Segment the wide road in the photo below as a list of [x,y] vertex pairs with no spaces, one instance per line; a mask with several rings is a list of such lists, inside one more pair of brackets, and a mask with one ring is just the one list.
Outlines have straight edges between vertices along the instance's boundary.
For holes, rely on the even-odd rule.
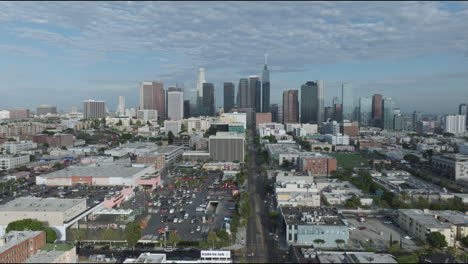
[[248,189],[251,208],[251,214],[248,220],[247,229],[247,261],[255,263],[264,263],[275,262],[275,257],[270,253],[275,251],[273,239],[268,236],[271,229],[268,224],[269,222],[266,209],[265,211],[265,194],[263,186],[263,178],[260,174],[259,164],[256,146],[253,140],[254,136],[251,129],[247,141],[248,151],[250,158],[248,174]]

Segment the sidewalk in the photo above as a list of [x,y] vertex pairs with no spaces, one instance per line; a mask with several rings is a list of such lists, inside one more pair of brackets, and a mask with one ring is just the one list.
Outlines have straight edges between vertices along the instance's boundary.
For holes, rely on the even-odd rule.
[[228,247],[224,247],[224,249],[231,250],[236,250],[245,248],[246,238],[246,231],[247,231],[246,227],[240,227],[236,235],[236,240],[234,244]]

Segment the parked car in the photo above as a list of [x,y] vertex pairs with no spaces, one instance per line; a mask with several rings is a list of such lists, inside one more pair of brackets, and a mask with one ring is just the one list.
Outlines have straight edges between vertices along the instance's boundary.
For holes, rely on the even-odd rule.
[[364,227],[360,227],[359,230],[366,230],[368,228]]

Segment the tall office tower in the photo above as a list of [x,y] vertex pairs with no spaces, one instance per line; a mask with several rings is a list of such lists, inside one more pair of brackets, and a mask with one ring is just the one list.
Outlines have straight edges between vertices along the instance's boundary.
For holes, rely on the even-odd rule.
[[464,103],[463,103],[459,105],[459,115],[465,115],[466,117],[466,123],[468,126],[468,105]]
[[190,100],[184,100],[183,107],[183,113],[184,119],[186,119],[190,117],[191,117],[191,111]]
[[393,129],[394,111],[394,102],[391,97],[387,97],[383,99],[382,104],[383,120],[382,125],[382,129],[391,130]]
[[262,107],[262,111],[260,112],[270,112],[270,82],[269,71],[267,65],[267,54],[265,54],[265,61],[264,68],[262,72],[262,84],[261,82],[262,90],[262,103],[261,101]]
[[357,104],[356,103],[356,99],[354,90],[351,84],[347,83],[343,83],[342,86],[342,114],[343,120],[349,120],[351,121],[355,120],[355,113]]
[[316,82],[310,81],[307,82],[301,86],[301,123],[310,123],[321,124],[324,119],[324,100],[323,91],[324,85],[323,80],[317,80]]
[[260,77],[258,76],[250,76],[249,79],[249,95],[248,93],[249,98],[248,99],[249,103],[249,107],[253,108],[256,112],[261,112],[261,86]]
[[214,85],[211,83],[205,83],[207,82],[203,83],[203,92],[202,107],[204,115],[209,116],[214,116],[215,111],[214,92]]
[[166,93],[163,87],[163,83],[159,82],[142,82],[140,85],[140,110],[157,110],[160,121],[166,117]]
[[333,119],[336,121],[340,122],[343,120],[342,115],[342,105],[339,97],[334,97],[333,100]]
[[372,102],[371,98],[367,97],[360,97],[359,102],[359,124],[360,122],[361,126],[363,125],[367,126],[371,124],[372,106]]
[[283,123],[298,123],[299,121],[299,109],[298,94],[298,90],[288,90],[283,92]]
[[382,110],[382,95],[378,94],[374,94],[372,98],[372,125],[377,127],[381,127],[382,125],[382,117],[383,119]]
[[403,129],[403,118],[401,114],[402,113],[399,113],[394,115],[393,125],[393,129],[396,131],[402,131]]
[[203,68],[199,68],[198,78],[197,83],[197,87],[198,97],[203,97],[203,83],[205,83],[206,82],[205,77],[205,69]]
[[445,125],[444,132],[448,133],[452,133],[456,135],[464,133],[466,130],[466,116],[464,115],[447,115],[445,121]]
[[183,103],[184,105],[183,96],[183,92],[179,91],[169,91],[168,94],[168,119],[173,120],[179,120],[183,119]]
[[270,107],[270,111],[272,114],[272,122],[280,122],[278,121],[279,119],[279,109],[278,104],[271,104]]
[[106,110],[105,102],[103,101],[99,101],[88,99],[90,100],[87,100],[83,101],[83,111],[84,117],[85,119],[92,118],[101,118],[106,117]]
[[239,81],[238,92],[238,96],[239,102],[238,107],[241,108],[246,108],[250,107],[249,104],[249,80],[246,78],[241,78]]
[[117,115],[121,115],[121,116],[125,115],[125,97],[123,96],[119,96],[119,102],[117,108]]
[[416,131],[416,129],[418,122],[422,120],[422,113],[417,111],[414,111],[412,117],[412,122],[413,130]]
[[40,115],[53,114],[57,114],[57,110],[56,106],[48,105],[41,105],[36,108],[36,113],[39,117]]
[[231,82],[225,82],[224,85],[224,111],[225,113],[230,112],[233,107],[234,109],[234,84]]
[[334,112],[333,107],[329,106],[324,108],[324,121],[331,120],[332,120],[334,116]]

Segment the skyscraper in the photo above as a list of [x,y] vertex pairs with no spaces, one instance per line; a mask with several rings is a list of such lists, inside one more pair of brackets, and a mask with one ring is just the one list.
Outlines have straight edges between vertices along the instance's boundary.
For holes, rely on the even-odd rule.
[[456,135],[463,133],[466,131],[466,116],[464,115],[448,115],[447,117],[446,115],[445,123],[444,132],[448,133],[452,133]]
[[184,100],[183,109],[183,113],[184,113],[183,115],[185,119],[191,117],[191,109],[190,100]]
[[199,68],[199,70],[197,84],[198,97],[203,97],[203,83],[205,83],[206,82],[205,77],[205,69],[203,68]]
[[83,101],[83,111],[84,117],[85,119],[92,118],[101,118],[106,117],[106,110],[105,102],[103,101],[99,101],[88,99],[90,100],[87,100]]
[[210,116],[214,116],[215,111],[214,92],[214,85],[211,83],[204,82],[206,83],[203,83],[203,90],[202,107],[204,115]]
[[413,130],[416,131],[417,126],[418,122],[422,120],[422,113],[417,111],[414,111],[412,117],[412,122]]
[[464,115],[466,116],[465,120],[466,118],[466,124],[468,124],[468,105],[464,103],[463,103],[459,105],[459,115]]
[[234,84],[231,82],[225,82],[224,85],[224,112],[230,112],[231,110],[234,106]]
[[334,97],[333,100],[333,119],[339,122],[341,122],[343,118],[342,117],[342,105],[339,97]]
[[372,98],[372,112],[373,126],[380,127],[382,126],[381,121],[382,123],[382,98],[383,98],[381,94],[374,94]]
[[370,125],[372,112],[372,102],[371,98],[367,97],[360,97],[359,102],[359,123],[362,125]]
[[140,85],[140,110],[157,110],[160,120],[164,119],[166,115],[166,96],[165,91],[163,87],[163,83],[159,82],[142,82]]
[[272,104],[270,107],[270,111],[272,114],[272,122],[279,122],[279,108],[278,104]]
[[260,77],[258,76],[250,76],[249,79],[249,97],[248,99],[249,103],[249,107],[253,108],[256,112],[261,112],[261,86]]
[[168,91],[168,119],[173,120],[178,120],[183,119],[183,107],[184,103],[183,98],[183,92],[175,90],[171,90],[173,91]]
[[246,108],[250,107],[249,104],[249,80],[246,78],[242,78],[239,80],[238,93],[239,93],[238,96],[239,102],[238,107],[241,108]]
[[299,121],[299,109],[298,94],[298,90],[288,90],[283,92],[283,122],[286,123],[298,123]]
[[57,110],[56,106],[48,105],[41,105],[36,108],[36,113],[39,117],[40,115],[53,114],[57,114]]
[[317,80],[316,82],[310,81],[307,82],[301,86],[301,123],[311,123],[322,124],[324,117],[324,97],[323,92],[324,84],[323,80]]
[[382,129],[391,130],[393,129],[394,117],[394,111],[395,105],[394,107],[394,102],[391,97],[387,97],[383,99],[382,103],[383,121],[382,125]]
[[117,115],[125,115],[125,97],[123,96],[119,96],[119,102],[117,108]]
[[264,68],[262,72],[262,84],[261,82],[262,88],[262,112],[270,112],[270,84],[269,71],[267,65],[267,56],[265,53],[265,61]]
[[343,83],[342,86],[342,114],[343,120],[348,120],[353,121],[355,118],[356,104],[356,100],[354,90],[351,84],[347,83]]

